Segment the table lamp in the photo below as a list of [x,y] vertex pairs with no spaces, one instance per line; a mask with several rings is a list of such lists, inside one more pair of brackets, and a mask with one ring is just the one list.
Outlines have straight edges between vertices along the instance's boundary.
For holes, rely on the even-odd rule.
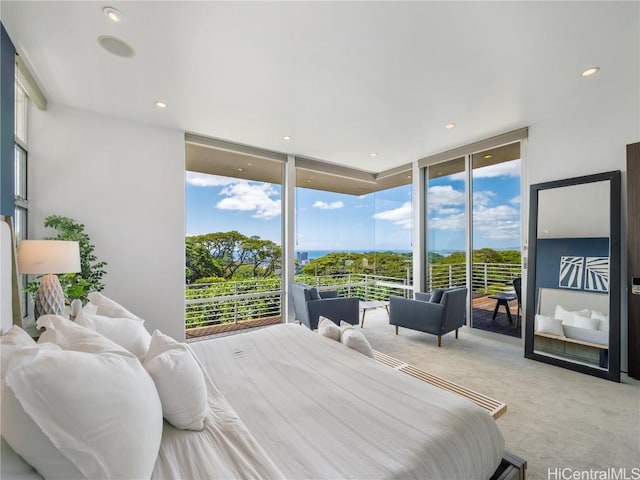
[[36,320],[42,315],[51,314],[61,315],[65,313],[65,296],[58,278],[55,274],[74,273],[81,271],[79,245],[78,241],[44,240],[22,240],[19,247],[18,260],[18,271],[22,274],[45,274],[40,283],[34,302],[34,316]]

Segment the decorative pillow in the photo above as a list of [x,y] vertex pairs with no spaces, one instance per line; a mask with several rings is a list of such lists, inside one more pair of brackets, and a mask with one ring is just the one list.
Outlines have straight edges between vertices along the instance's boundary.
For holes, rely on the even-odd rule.
[[318,325],[318,332],[319,334],[337,341],[340,341],[341,330],[339,326],[331,320],[320,315]]
[[594,319],[598,319],[600,322],[598,328],[598,330],[605,331],[609,332],[609,316],[604,314],[604,313],[596,311],[592,311],[591,314],[591,318]]
[[144,326],[144,320],[138,318],[122,317],[118,318],[89,313],[83,309],[77,316],[75,320],[76,323],[95,331],[110,339],[135,355],[142,361],[148,349],[151,338],[151,336]]
[[320,300],[321,298],[318,289],[315,287],[309,289],[309,300]]
[[342,336],[346,330],[351,329],[353,329],[353,325],[343,320],[341,320],[339,328],[340,328],[340,341],[342,341]]
[[373,351],[370,344],[362,332],[353,328],[347,328],[343,333],[340,338],[341,343],[348,347],[357,351],[373,359]]
[[600,324],[600,320],[593,318],[586,317],[575,313],[573,321],[566,324],[568,325],[586,329],[594,330],[598,330]]
[[152,336],[149,348],[143,364],[156,386],[161,401],[164,418],[176,428],[192,430],[202,430],[204,426],[204,421],[208,411],[208,402],[207,389],[203,372],[190,349],[186,344],[178,342],[169,336],[162,334],[159,330],[155,330]]
[[437,288],[431,292],[431,296],[429,300],[430,303],[440,303],[443,295],[445,291],[445,289]]
[[[69,329],[70,336],[77,336],[69,342],[83,342],[82,334],[86,332],[85,344],[93,342],[94,353],[27,347],[16,353],[8,368],[2,387],[2,435],[10,446],[45,478],[69,479],[76,478],[150,478],[156,461],[163,429],[161,404],[153,381],[135,357],[104,337],[102,349],[98,347],[99,334],[75,325]],[[115,346],[119,353],[109,352]]]
[[[9,331],[0,337],[0,378],[4,379],[7,370],[14,354],[26,348],[39,348],[39,346],[32,337],[21,328],[15,325],[13,325]],[[56,345],[49,345],[44,348],[53,349],[59,349]]]
[[113,300],[105,296],[98,292],[92,292],[87,296],[90,302],[97,307],[96,314],[114,318],[127,318],[138,319],[138,317]]
[[589,309],[585,309],[577,311],[569,311],[565,309],[560,305],[557,305],[554,314],[554,318],[559,319],[563,322],[563,324],[573,325],[574,316],[577,314],[585,317],[589,317],[590,313]]
[[551,318],[545,315],[537,314],[535,317],[536,327],[535,331],[539,333],[544,333],[561,336],[565,336],[562,323],[560,319]]
[[82,326],[63,317],[56,315],[43,315],[37,321],[37,326],[46,328],[45,332],[39,337],[38,344],[49,343],[55,344],[65,350],[71,350],[88,353],[101,353],[110,352],[133,357],[134,355],[122,346],[97,332],[92,329]]

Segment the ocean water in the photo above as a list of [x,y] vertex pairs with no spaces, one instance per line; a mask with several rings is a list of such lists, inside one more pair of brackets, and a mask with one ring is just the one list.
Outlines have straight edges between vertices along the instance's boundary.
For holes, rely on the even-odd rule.
[[[322,257],[330,253],[340,252],[353,253],[369,253],[373,250],[302,250],[300,251],[296,250],[296,258],[298,258],[301,253],[308,253],[308,259],[310,260]],[[411,253],[411,250],[382,250],[379,252],[387,252],[391,251],[397,253]]]
[[[330,253],[340,252],[355,253],[363,253],[372,252],[372,250],[296,250],[296,258],[299,258],[300,253],[307,253],[309,261],[318,258],[319,258]],[[450,250],[435,251],[433,252],[446,257],[457,251],[463,251],[464,249],[460,250]],[[390,251],[396,253],[412,253],[412,250],[403,250],[378,250],[373,252],[388,252]],[[508,248],[496,248],[495,251],[510,250],[520,251],[520,247],[512,247]]]

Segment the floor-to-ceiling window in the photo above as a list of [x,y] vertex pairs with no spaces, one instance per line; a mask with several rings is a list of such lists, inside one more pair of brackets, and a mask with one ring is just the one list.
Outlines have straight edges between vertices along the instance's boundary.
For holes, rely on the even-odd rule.
[[[358,193],[359,187],[349,187],[350,193],[339,192],[331,182],[323,181],[318,173],[310,173],[299,169],[296,191],[296,266],[297,280],[310,284],[336,287],[341,295],[356,296],[363,300],[388,300],[389,294],[404,295],[409,291],[412,280],[412,210],[410,176],[405,174],[397,186],[379,189],[369,186],[373,191]],[[391,284],[382,287],[383,282]]]
[[185,178],[186,221],[185,230],[185,285],[186,307],[185,317],[188,336],[198,336],[209,331],[198,332],[200,327],[217,327],[216,332],[262,324],[279,322],[281,318],[282,280],[282,178],[284,156],[264,157],[270,153],[221,141],[187,135],[187,160]]
[[427,290],[431,291],[435,288],[446,288],[454,286],[467,286],[466,251],[466,200],[465,157],[460,157],[431,166],[427,170],[427,179],[426,183],[427,193]]
[[526,130],[522,130],[463,148],[420,161],[425,168],[426,208],[426,258],[425,281],[426,289],[460,286],[468,287],[467,322],[469,327],[520,337],[522,332],[520,319],[522,263],[521,246],[522,224],[521,203],[522,139],[526,137]]
[[472,310],[472,327],[517,337],[521,336],[518,301],[513,280],[521,277],[521,223],[520,198],[521,172],[520,147],[519,141],[511,144],[475,153],[471,156],[472,214],[472,242],[471,283],[473,295]]
[[[28,117],[29,97],[20,83],[16,80],[15,84],[14,137],[14,188],[15,200],[14,223],[16,244],[27,237],[28,214],[29,210],[28,187]],[[20,299],[22,312],[27,315],[28,293],[24,292]],[[27,275],[21,275],[23,293],[27,283]]]

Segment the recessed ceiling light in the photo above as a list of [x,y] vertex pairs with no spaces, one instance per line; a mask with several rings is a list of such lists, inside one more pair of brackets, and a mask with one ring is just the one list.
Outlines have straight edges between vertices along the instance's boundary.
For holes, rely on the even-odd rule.
[[103,12],[106,17],[111,21],[116,22],[116,23],[121,21],[123,16],[122,12],[115,8],[108,6],[103,8]]
[[582,77],[588,77],[593,75],[597,73],[600,69],[599,67],[592,67],[583,71],[581,74]]
[[165,109],[169,106],[164,102],[160,101],[157,101],[153,103],[157,108],[161,109]]
[[370,153],[370,156],[373,157],[377,157],[378,154],[376,153]]
[[406,175],[406,179],[411,179],[412,177],[412,175]]
[[307,183],[312,183],[312,180],[311,179],[307,179],[306,182]]
[[282,137],[284,138],[282,139],[286,140],[290,140],[293,138],[290,136],[286,135]]
[[490,154],[486,154],[482,157],[485,159],[489,159],[492,158],[492,155]]
[[445,123],[445,128],[450,129],[454,128],[456,126],[455,123],[447,123],[446,125]]
[[98,42],[104,49],[113,54],[117,56],[128,58],[133,57],[135,54],[133,47],[132,47],[122,40],[116,37],[108,35],[105,35],[98,37]]
[[253,164],[251,163],[247,163],[248,168],[249,167],[253,166]]
[[244,171],[244,169],[240,167],[236,169],[239,173],[240,172]]

